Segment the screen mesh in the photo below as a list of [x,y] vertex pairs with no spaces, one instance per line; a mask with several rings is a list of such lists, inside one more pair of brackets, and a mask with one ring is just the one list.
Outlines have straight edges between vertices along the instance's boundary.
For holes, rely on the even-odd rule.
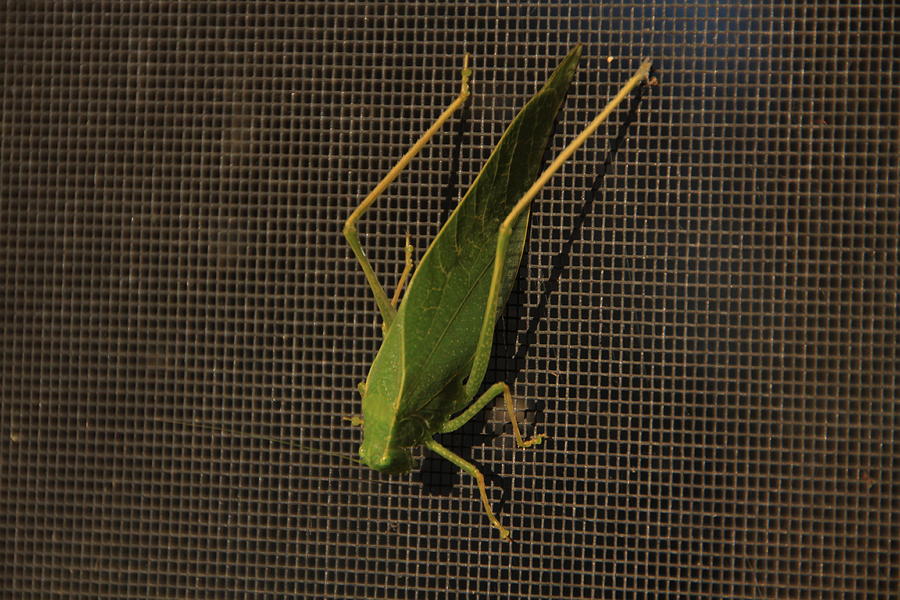
[[[498,598],[886,598],[898,592],[898,259],[900,122],[896,3],[458,2],[4,2],[2,19],[2,176],[0,486],[3,598],[132,598],[216,597],[381,598],[471,597]],[[357,388],[381,343],[380,321],[369,289],[341,234],[343,220],[457,93],[463,53],[474,55],[474,96],[368,213],[361,226],[363,245],[390,293],[402,266],[405,234],[422,254],[514,115],[576,42],[586,48],[550,146],[555,153],[593,117],[644,58],[652,58],[658,83],[635,94],[542,191],[535,204],[524,266],[498,329],[487,382],[509,381],[529,432],[544,431],[551,439],[538,449],[516,450],[503,412],[490,409],[441,442],[485,471],[493,503],[514,541],[501,541],[484,517],[472,479],[427,452],[412,473],[390,478],[341,457],[355,454],[362,433],[343,418],[361,412]]]

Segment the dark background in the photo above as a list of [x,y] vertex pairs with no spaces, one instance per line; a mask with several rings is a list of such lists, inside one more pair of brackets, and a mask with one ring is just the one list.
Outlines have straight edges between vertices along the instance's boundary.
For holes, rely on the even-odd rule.
[[[627,598],[887,598],[898,592],[898,291],[900,107],[895,2],[681,3],[231,2],[6,2],[2,3],[0,316],[0,575],[3,598]],[[401,267],[405,232],[422,253],[508,123],[569,48],[580,41],[586,50],[550,146],[555,153],[592,118],[644,58],[652,58],[659,83],[632,97],[537,197],[526,259],[499,332],[487,381],[509,381],[531,431],[546,431],[550,442],[534,450],[515,450],[504,415],[492,409],[442,442],[479,465],[491,478],[490,495],[515,541],[502,542],[485,519],[471,479],[430,455],[409,475],[391,478],[335,457],[261,439],[268,435],[352,456],[361,434],[341,418],[361,412],[357,388],[381,340],[375,304],[339,230],[348,213],[457,93],[462,54],[474,54],[474,97],[362,222],[362,241],[390,290]],[[180,424],[177,419],[230,430],[226,433]]]

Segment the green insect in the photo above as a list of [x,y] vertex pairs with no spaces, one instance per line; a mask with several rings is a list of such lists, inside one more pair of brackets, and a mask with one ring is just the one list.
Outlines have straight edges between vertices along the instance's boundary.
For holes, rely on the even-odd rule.
[[411,448],[424,445],[474,477],[489,521],[505,539],[510,535],[492,512],[483,476],[477,468],[436,441],[433,436],[460,428],[501,393],[520,448],[539,444],[545,437],[540,434],[525,441],[519,431],[508,384],[498,381],[476,398],[487,369],[495,325],[515,281],[526,238],[531,201],[557,170],[649,73],[651,64],[647,60],[591,124],[560,153],[539,177],[537,172],[557,114],[575,72],[582,48],[578,45],[564,58],[544,86],[515,117],[475,180],[422,257],[400,301],[401,292],[413,269],[413,248],[406,240],[406,263],[393,297],[389,299],[360,245],[356,222],[470,95],[468,54],[463,64],[461,92],[452,103],[351,214],[342,230],[369,283],[383,320],[384,339],[364,382],[359,387],[363,402],[363,419],[352,419],[363,426],[363,441],[358,452],[363,463],[378,471],[393,474],[409,471],[413,466]]

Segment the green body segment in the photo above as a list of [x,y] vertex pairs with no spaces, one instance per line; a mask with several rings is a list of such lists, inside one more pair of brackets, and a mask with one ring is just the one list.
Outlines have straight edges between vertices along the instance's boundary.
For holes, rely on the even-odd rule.
[[[580,54],[579,45],[562,61],[544,86],[516,116],[478,176],[420,261],[367,377],[363,402],[364,439],[359,451],[363,462],[376,470],[395,474],[413,467],[409,449],[429,441],[452,416],[473,402],[462,386],[470,372],[486,310],[500,225],[535,180],[558,112],[574,74]],[[498,317],[514,283],[526,239],[529,211],[524,211],[514,226],[504,264],[500,299],[494,320]]]

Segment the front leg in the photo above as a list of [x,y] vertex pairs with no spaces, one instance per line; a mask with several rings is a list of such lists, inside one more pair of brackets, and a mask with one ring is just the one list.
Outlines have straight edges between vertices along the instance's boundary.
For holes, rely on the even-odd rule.
[[488,498],[483,474],[473,465],[434,440],[430,439],[425,441],[425,446],[431,450],[449,461],[472,476],[476,481],[481,499],[486,513],[491,524],[499,530],[501,539],[508,539],[510,535],[510,531],[503,527],[493,512]]

